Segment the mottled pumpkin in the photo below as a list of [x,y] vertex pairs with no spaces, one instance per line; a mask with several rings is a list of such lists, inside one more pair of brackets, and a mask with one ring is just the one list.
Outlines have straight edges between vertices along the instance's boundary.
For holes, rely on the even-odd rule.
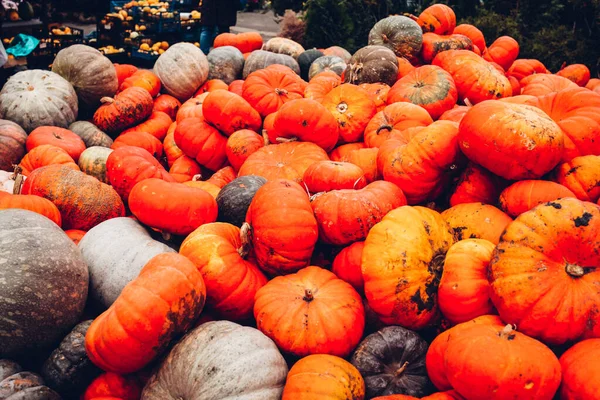
[[423,11],[419,16],[417,22],[424,32],[432,32],[441,35],[452,34],[456,26],[456,17],[454,12],[451,8],[444,4],[434,4]]
[[323,54],[326,56],[335,56],[339,57],[346,62],[351,58],[351,54],[345,49],[341,47],[337,46],[331,46],[323,50]]
[[229,162],[235,170],[239,170],[249,156],[261,148],[265,146],[264,138],[251,130],[244,129],[233,133],[227,140],[226,151],[227,158]]
[[187,118],[177,124],[174,134],[174,139],[176,144],[182,151],[187,156],[194,159],[201,165],[213,171],[223,167],[227,161],[226,150],[227,138],[222,135],[218,130],[200,118]]
[[398,71],[398,62],[395,53],[385,46],[375,45],[371,45],[362,48],[357,51],[348,62],[346,70],[344,74],[346,83],[357,84],[382,82],[389,85],[393,85],[397,79]]
[[[347,68],[347,63],[341,58],[337,56],[330,55],[328,56],[323,56],[317,59],[311,64],[310,69],[308,75],[308,79],[311,80],[317,75],[323,72],[330,71],[341,77],[344,72]],[[351,59],[349,57],[348,61]]]
[[376,114],[377,110],[374,102],[371,100],[366,92],[355,85],[346,83],[335,88],[328,93],[323,100],[322,103],[334,116],[338,122],[339,127],[340,141],[346,143],[360,142],[363,137],[364,131],[371,118]]
[[190,98],[207,79],[209,71],[209,64],[207,58],[201,50],[192,44],[183,42],[174,44],[159,57],[154,66],[153,71],[159,78],[166,93],[172,95],[180,101],[184,101]]
[[442,216],[451,228],[457,241],[476,238],[488,240],[496,245],[499,241],[501,236],[507,226],[512,222],[512,218],[497,208],[491,205],[479,203],[462,203],[443,211]]
[[298,79],[291,75],[281,71],[261,69],[250,74],[244,82],[242,90],[242,96],[263,117],[275,112],[284,104],[289,101],[303,97],[304,90]]
[[423,38],[422,29],[417,23],[408,17],[395,15],[384,18],[376,23],[371,30],[369,34],[369,45],[382,45],[389,48],[399,57],[404,57],[410,59],[416,56],[421,49]]
[[109,134],[114,135],[145,120],[152,113],[153,103],[152,96],[144,89],[136,87],[131,87],[119,93],[113,98],[106,97],[101,100],[102,104],[97,110],[94,115],[93,121],[96,126],[103,131]]
[[526,212],[541,204],[554,201],[561,198],[576,197],[574,193],[566,187],[555,182],[539,180],[525,180],[514,183],[499,194],[499,205],[502,210],[510,216],[514,218],[525,212]]
[[218,221],[232,224],[240,228],[245,221],[247,211],[257,191],[261,187],[267,182],[265,178],[249,175],[251,176],[243,176],[235,179],[224,186],[219,193],[216,199],[218,206]]
[[19,165],[22,175],[28,176],[33,171],[44,166],[57,164],[62,165],[75,170],[79,170],[80,169],[65,149],[48,144],[44,144],[34,148],[24,156]]
[[452,50],[473,50],[473,42],[466,36],[459,34],[440,35],[432,32],[423,34],[423,43],[421,51],[421,58],[423,62],[429,64],[441,52]]
[[291,68],[296,74],[300,74],[300,69],[298,64],[294,58],[288,55],[275,53],[263,50],[256,50],[249,55],[244,65],[243,78],[246,79],[254,72],[264,69],[272,65],[282,65]]
[[274,53],[281,54],[285,54],[291,56],[296,60],[305,50],[300,44],[290,39],[282,37],[276,37],[270,39],[264,44],[262,49]]
[[27,139],[27,133],[17,124],[7,120],[0,120],[0,170],[10,170],[14,164],[18,164],[26,152],[25,144]]
[[566,163],[560,164],[555,171],[555,181],[562,185],[573,193],[579,199],[583,201],[597,202],[600,197],[600,156],[592,155],[577,157]]
[[241,79],[245,60],[241,51],[232,46],[224,46],[222,47],[215,47],[207,56],[209,67],[209,71],[208,80],[219,79],[228,85],[237,79]]

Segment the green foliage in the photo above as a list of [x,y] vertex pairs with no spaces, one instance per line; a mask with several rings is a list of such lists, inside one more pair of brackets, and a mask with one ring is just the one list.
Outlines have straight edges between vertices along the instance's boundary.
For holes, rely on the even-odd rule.
[[304,1],[302,0],[271,0],[271,7],[276,15],[284,16],[286,9],[290,9],[296,12],[302,10]]

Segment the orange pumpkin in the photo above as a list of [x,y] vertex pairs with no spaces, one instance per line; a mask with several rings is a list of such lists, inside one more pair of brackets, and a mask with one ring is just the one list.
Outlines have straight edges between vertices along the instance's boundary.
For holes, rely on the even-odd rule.
[[94,124],[101,130],[110,134],[116,134],[143,121],[152,113],[153,105],[153,101],[152,97],[148,91],[142,88],[136,87],[130,87],[119,93],[113,98],[105,98],[101,99],[102,105],[96,110],[93,119]]
[[124,81],[126,79],[138,71],[138,68],[132,65],[124,64],[114,64],[117,75],[119,88]]
[[155,74],[150,71],[146,70],[139,70],[130,76],[131,77],[126,78],[120,86],[119,90],[123,91],[131,87],[139,87],[144,89],[148,91],[152,97],[156,97],[160,92],[161,86],[161,82],[159,78]]
[[348,189],[362,189],[367,185],[363,170],[359,166],[346,162],[324,161],[319,161],[312,164],[305,172],[303,176],[303,180],[310,193],[328,192],[333,190]]
[[573,64],[565,67],[555,74],[564,77],[570,80],[576,84],[581,87],[585,87],[589,81],[591,76],[589,68],[583,64]]
[[349,143],[361,141],[366,127],[370,120],[377,112],[376,106],[369,96],[366,91],[353,84],[342,84],[329,92],[321,102],[333,115],[338,122],[340,138],[340,142]]
[[479,47],[477,48],[483,51],[487,47],[486,44],[485,38],[482,32],[476,27],[472,25],[468,24],[462,24],[457,26],[451,33],[455,34],[459,34],[463,35],[467,37],[472,41],[473,45]]
[[455,324],[466,322],[480,316],[494,313],[494,308],[489,297],[489,284],[487,278],[488,267],[495,247],[494,243],[480,239],[467,239],[456,243],[447,252],[442,275],[438,290],[438,299],[440,310],[450,323]]
[[600,339],[587,339],[576,344],[564,353],[559,360],[561,365],[562,373],[562,385],[560,389],[560,399],[567,400],[592,399],[600,392]]
[[506,186],[505,181],[474,163],[469,163],[466,168],[462,173],[450,198],[450,207],[465,203],[475,203],[494,204],[497,202],[501,189]]
[[284,71],[272,69],[263,69],[251,73],[246,79],[243,85],[242,92],[242,96],[263,118],[270,114],[279,110],[283,104],[291,100],[303,98],[304,94],[304,86],[297,77]]
[[369,306],[385,324],[400,325],[409,329],[421,329],[435,323],[438,317],[437,292],[446,253],[455,242],[449,226],[438,213],[427,208],[403,206],[390,212],[371,229],[366,239],[362,257],[362,270],[365,287],[365,293]]
[[[516,59],[507,71],[508,76],[516,78],[518,82],[527,77],[536,74],[547,74],[547,70],[545,66],[539,60],[533,59]],[[517,94],[518,92],[513,91],[513,94]]]
[[226,90],[218,90],[210,93],[205,99],[202,108],[203,115],[206,121],[217,128],[228,137],[236,131],[243,129],[248,129],[258,131],[262,124],[261,118],[257,111],[252,108],[249,103],[239,96]]
[[264,139],[254,131],[248,130],[240,130],[235,132],[227,139],[226,148],[226,155],[229,162],[235,170],[239,170],[249,156],[256,152],[259,149],[265,146]]
[[93,363],[107,371],[122,373],[129,373],[141,369],[165,349],[173,339],[187,330],[201,313],[205,302],[206,290],[201,274],[192,262],[183,256],[176,253],[163,253],[152,258],[144,267],[136,279],[127,284],[117,299],[110,308],[94,320],[86,333],[85,344],[86,352]]
[[462,203],[448,209],[441,214],[452,230],[457,240],[474,239],[472,238],[484,239],[496,244],[499,242],[501,236],[505,229],[513,220],[509,216],[497,208],[491,205],[480,203]]
[[257,191],[247,212],[246,221],[251,229],[249,233],[251,237],[254,251],[259,265],[263,270],[271,274],[282,274],[295,272],[307,266],[311,258],[318,236],[318,226],[306,191],[298,184],[292,181],[284,179],[277,179],[268,182]]
[[364,83],[359,85],[359,87],[367,92],[368,96],[372,99],[376,106],[377,111],[381,111],[386,107],[387,103],[388,94],[390,90],[390,86],[384,83]]
[[347,158],[343,159],[343,162],[348,162],[360,167],[363,171],[366,182],[371,183],[381,179],[381,174],[379,174],[377,163],[377,158],[379,151],[377,148],[365,148],[361,149],[357,149],[348,153]]
[[172,123],[171,117],[165,113],[157,111],[153,111],[153,112],[147,120],[136,126],[126,130],[121,134],[126,134],[130,132],[144,132],[150,134],[158,139],[158,140],[163,141],[167,134],[168,130]]
[[551,344],[560,344],[582,338],[600,337],[600,271],[595,267],[600,264],[598,230],[600,226],[600,206],[571,198],[565,198],[543,204],[521,215],[507,227],[495,252],[490,267],[491,298],[501,317],[505,322],[517,324],[521,332]]
[[262,36],[257,32],[244,32],[239,34],[225,33],[219,34],[214,41],[214,48],[225,46],[232,46],[237,48],[243,53],[249,53],[255,50],[259,50],[262,48],[263,42]]
[[78,135],[67,129],[51,126],[45,126],[34,129],[27,138],[26,145],[27,152],[29,152],[36,147],[43,145],[50,145],[58,147],[66,151],[76,164],[80,155],[86,148],[85,144],[81,138]]
[[169,169],[169,173],[173,178],[176,182],[183,183],[192,180],[194,176],[201,174],[201,168],[196,161],[185,155],[175,161]]
[[321,102],[330,91],[341,84],[341,77],[334,72],[330,71],[324,71],[314,76],[310,81],[306,87],[304,91],[304,96],[305,98]]
[[365,142],[359,142],[357,143],[345,144],[338,147],[332,151],[329,155],[332,161],[342,162],[346,162],[350,155],[353,151],[366,148]]
[[[455,391],[451,389],[451,391],[435,393],[429,396],[422,397],[421,400],[466,400]],[[382,396],[373,398],[372,400],[418,400],[418,398],[412,396],[404,395],[391,395],[387,396]]]
[[439,120],[446,120],[458,123],[460,123],[465,114],[467,113],[470,107],[466,106],[455,106],[455,107],[443,113],[439,118]]
[[412,71],[415,67],[416,66],[413,66],[409,60],[403,57],[397,57],[398,63],[398,80],[405,76]]
[[110,148],[114,150],[124,147],[137,147],[142,148],[149,152],[154,157],[158,159],[162,157],[163,153],[163,146],[160,140],[148,133],[141,131],[130,131],[132,132],[121,134],[116,138]]
[[456,26],[456,17],[454,11],[446,5],[442,4],[434,4],[423,11],[419,16],[417,22],[422,29],[424,33],[431,32],[442,35],[447,34],[451,34],[454,30]]
[[222,188],[226,185],[234,180],[237,176],[235,172],[231,166],[227,166],[220,169],[213,174],[213,175],[206,181],[213,184],[221,188]]
[[162,94],[154,100],[153,112],[163,112],[169,116],[172,121],[174,121],[180,108],[182,105],[180,101],[174,97],[167,94]]
[[163,149],[166,156],[168,166],[170,167],[177,159],[184,155],[180,148],[176,145],[174,138],[175,130],[178,123],[175,122],[171,124],[163,142]]
[[557,75],[545,74],[534,74],[524,78],[520,82],[522,95],[529,95],[538,97],[553,93],[559,92],[565,89],[575,88],[578,86],[568,79]]
[[438,119],[443,113],[451,109],[455,106],[458,99],[458,93],[452,76],[441,68],[433,65],[427,65],[415,69],[410,73],[396,83],[391,89],[388,95],[388,103],[405,102],[410,102],[426,109],[434,120]]
[[575,198],[575,194],[565,186],[558,184],[554,182],[538,180],[526,180],[517,182],[507,188],[500,194],[499,203],[502,210],[510,216],[514,218],[528,211],[541,204],[568,197]]
[[105,372],[93,380],[87,388],[82,396],[82,400],[116,399],[125,400],[137,400],[141,397],[142,386],[135,376],[125,376],[117,374],[113,372]]
[[197,188],[201,189],[207,192],[216,199],[221,190],[221,188],[213,183],[207,181],[203,181],[199,180],[200,175],[195,175],[192,179],[183,183],[185,186]]
[[566,163],[560,164],[555,171],[555,181],[562,185],[569,190],[579,199],[583,201],[596,202],[600,199],[600,156],[592,155],[577,157]]
[[434,59],[436,55],[442,52],[450,50],[468,50],[472,51],[474,47],[472,41],[466,36],[459,34],[438,35],[432,32],[423,34],[423,42],[421,50],[421,59],[428,64]]
[[[365,143],[367,147],[372,147],[379,148],[383,142],[393,136],[401,135],[403,131],[413,127],[424,127],[429,125],[434,122],[429,113],[424,108],[408,102],[394,102],[387,106],[384,110],[377,113],[369,122],[365,130],[364,137]],[[393,93],[396,84],[390,92],[393,97]]]
[[199,118],[203,119],[203,104],[208,94],[208,92],[198,97],[192,98],[183,103],[177,114],[176,118],[176,122],[180,123],[182,121],[187,118]]
[[219,79],[210,79],[212,80],[207,80],[198,90],[193,97],[196,97],[204,93],[211,92],[218,90],[229,90],[229,86],[223,81]]
[[25,155],[19,164],[21,172],[24,176],[28,176],[33,170],[47,165],[56,164],[63,165],[75,170],[79,170],[79,168],[67,151],[59,147],[53,145],[45,144],[46,145],[41,145],[34,148]]
[[175,182],[167,182],[161,179],[151,178],[137,183],[131,190],[128,200],[129,207],[133,215],[142,223],[160,231],[177,235],[188,235],[200,226],[204,224],[216,221],[218,211],[215,199],[206,191],[188,186]]
[[507,72],[519,55],[519,43],[510,36],[501,36],[492,43],[487,49],[483,56],[484,59],[490,62],[494,62],[498,64]]
[[226,150],[227,139],[215,128],[200,118],[187,118],[176,124],[174,135],[174,139],[176,144],[182,151],[187,156],[194,159],[201,165],[213,171],[215,171],[223,167],[227,161]]
[[83,237],[84,237],[87,232],[85,231],[74,229],[70,229],[72,230],[66,230],[65,233],[77,246]]
[[223,318],[233,321],[242,321],[250,319],[253,315],[255,293],[267,283],[267,279],[255,264],[246,258],[250,250],[247,243],[243,243],[240,236],[240,230],[235,226],[223,223],[212,223],[201,226],[189,235],[181,245],[180,253],[193,262],[202,275],[207,289],[207,307]]
[[228,87],[229,91],[238,95],[241,96],[243,95],[243,88],[244,80],[234,80]]
[[600,79],[598,78],[591,78],[586,86],[586,88],[590,89],[590,90],[600,94]]
[[347,283],[338,278],[331,272],[318,267],[310,266],[290,275],[277,277],[270,281],[256,293],[254,313],[258,329],[273,340],[282,351],[298,356],[304,356],[312,354],[328,354],[346,358],[358,344],[363,334],[365,321],[365,314],[362,300],[356,291]]
[[357,292],[362,295],[364,294],[364,281],[362,275],[361,264],[364,241],[356,242],[345,248],[335,257],[332,267],[332,272],[337,275],[337,277],[352,285]]

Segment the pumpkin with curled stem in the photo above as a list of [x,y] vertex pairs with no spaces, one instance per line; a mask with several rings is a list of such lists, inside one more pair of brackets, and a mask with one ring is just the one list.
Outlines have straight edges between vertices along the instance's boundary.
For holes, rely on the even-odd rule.
[[372,398],[378,396],[397,394],[402,394],[420,397],[427,393],[429,382],[425,365],[425,359],[428,348],[427,342],[414,332],[399,326],[392,326],[381,329],[377,332],[366,337],[359,345],[352,356],[351,362],[359,371],[365,380],[367,398]]
[[391,98],[388,94],[388,100],[390,104],[376,114],[369,122],[365,129],[364,135],[365,145],[368,147],[375,147],[380,148],[384,141],[394,136],[402,135],[407,129],[415,127],[424,127],[433,123],[433,120],[428,112],[424,108],[410,102],[398,101],[397,92],[398,86],[394,85],[390,90]]
[[369,45],[382,45],[388,47],[394,52],[396,56],[410,59],[417,56],[422,47],[423,35],[421,27],[414,21],[408,17],[395,15],[387,17],[381,20],[374,25],[369,34]]
[[106,97],[101,99],[102,105],[98,108],[94,114],[93,121],[98,128],[110,135],[116,135],[124,130],[141,122],[151,115],[153,107],[153,101],[152,97],[148,91],[142,88],[136,87],[131,87],[117,94],[114,98]]

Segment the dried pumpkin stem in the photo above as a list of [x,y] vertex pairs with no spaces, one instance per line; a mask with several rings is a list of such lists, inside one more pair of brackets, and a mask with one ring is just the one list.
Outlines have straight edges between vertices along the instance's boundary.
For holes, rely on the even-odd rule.
[[251,227],[249,223],[245,222],[242,226],[240,230],[240,234],[241,246],[237,250],[240,257],[245,258],[249,254],[251,247]]
[[399,369],[395,371],[395,376],[398,377],[404,373],[407,368],[409,364],[409,363],[407,360]]
[[202,180],[202,176],[201,174],[197,174],[192,177],[192,181],[197,182],[197,181],[201,181]]
[[381,134],[379,133],[383,130],[386,130],[390,132],[392,131],[393,127],[390,125],[382,125],[377,129],[376,134]]
[[297,137],[285,138],[281,137],[277,137],[276,140],[279,143],[286,143],[298,141],[298,139]]
[[104,97],[100,99],[100,102],[103,104],[111,104],[115,102],[114,98],[108,97]]
[[314,298],[313,293],[311,289],[306,289],[305,292],[305,296],[304,294],[303,300],[309,302],[313,300]]
[[466,99],[465,97],[464,102],[467,107],[473,107],[473,105],[469,99],[467,97]]
[[581,277],[585,275],[585,271],[584,268],[578,265],[572,264],[567,264],[566,267],[566,273],[573,277]]
[[278,95],[287,95],[288,93],[289,92],[285,89],[277,88],[275,88],[275,93]]
[[15,165],[14,168],[14,178],[13,178],[15,182],[13,188],[13,194],[20,194],[21,192],[22,186],[24,182],[24,177],[22,174],[22,169],[19,165]]
[[268,146],[270,143],[269,136],[268,138],[267,130],[265,129],[262,130],[262,135],[264,143],[264,146]]
[[499,334],[500,337],[505,339],[512,340],[516,337],[515,336],[516,325],[508,324],[507,324],[502,330]]

